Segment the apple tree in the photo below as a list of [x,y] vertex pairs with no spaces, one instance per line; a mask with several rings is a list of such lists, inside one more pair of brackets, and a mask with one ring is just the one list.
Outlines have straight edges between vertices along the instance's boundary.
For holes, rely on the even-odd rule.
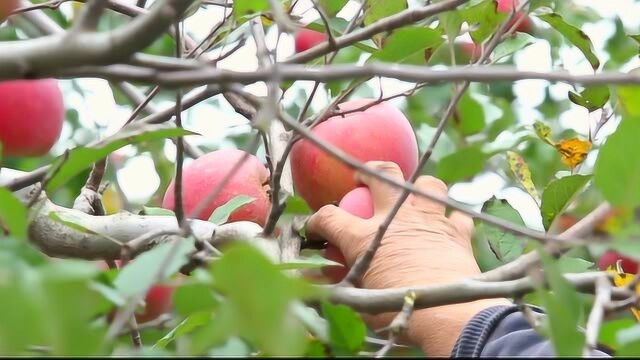
[[[423,350],[399,340],[414,310],[488,298],[510,298],[528,315],[533,305],[545,308],[545,317],[527,316],[533,327],[551,340],[557,354],[578,356],[601,343],[619,355],[640,355],[638,296],[640,245],[640,109],[639,42],[636,2],[616,3],[609,12],[588,1],[514,0],[233,0],[8,0],[0,2],[0,339],[1,355],[207,355],[266,356],[421,355]],[[409,194],[429,199],[475,218],[473,249],[482,275],[446,284],[372,290],[354,286],[365,273],[399,207]],[[305,236],[305,220],[324,205],[335,204],[362,218],[371,217],[371,194],[353,179],[356,169],[397,187],[402,194],[383,220],[367,253],[348,268],[337,248]],[[436,175],[450,187],[447,198],[414,187],[419,175]],[[375,159],[397,162],[406,181],[389,178],[364,164]],[[398,313],[389,329],[367,329],[362,314]]]

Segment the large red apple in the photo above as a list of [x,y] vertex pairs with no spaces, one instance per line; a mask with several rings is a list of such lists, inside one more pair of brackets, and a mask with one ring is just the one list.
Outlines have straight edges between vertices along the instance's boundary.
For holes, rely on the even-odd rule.
[[[416,139],[410,124],[402,112],[389,103],[383,102],[361,111],[351,112],[344,115],[336,115],[317,125],[312,131],[317,137],[330,143],[362,162],[378,160],[396,162],[407,179],[417,167],[418,153]],[[296,190],[312,209],[316,210],[325,205],[338,202],[345,194],[357,186],[354,176],[354,171],[335,157],[325,152],[304,138],[293,146],[291,153],[292,176]],[[338,106],[341,111],[356,110],[374,102],[370,99],[351,100]]]
[[[373,200],[370,192],[367,187],[358,187],[345,195],[339,203],[339,207],[353,215],[357,216],[364,219],[369,219],[374,215]],[[325,253],[325,257],[330,260],[337,262],[344,266],[328,266],[323,269],[323,273],[331,280],[335,283],[339,282],[346,276],[349,269],[346,266],[346,261],[343,255],[338,248],[328,243]]]
[[[531,33],[533,29],[533,25],[531,19],[524,13],[518,12],[509,24],[509,29],[517,22],[519,21],[519,24],[515,31]],[[497,6],[497,10],[503,13],[510,14],[513,10],[513,9],[518,7],[520,0],[498,0]]]
[[[228,222],[249,221],[264,225],[270,208],[270,202],[268,193],[269,187],[268,182],[269,172],[261,162],[254,156],[249,154],[240,167],[219,192],[216,198],[209,201],[204,209],[194,216],[205,221],[210,217],[214,210],[240,194],[251,197],[254,201],[239,208],[230,215]],[[183,198],[185,213],[189,215],[211,194],[231,171],[237,162],[241,160],[246,153],[237,149],[225,149],[209,153],[193,161],[183,168]],[[174,209],[175,203],[174,194],[175,178],[170,184],[165,194],[162,206],[168,209]]]
[[17,9],[19,4],[18,5],[19,0],[0,0],[0,22],[2,22],[7,19],[10,14],[16,9]]
[[323,33],[305,28],[298,31],[295,35],[295,52],[298,53],[302,52],[319,44],[327,40],[327,35]]
[[21,80],[0,82],[0,142],[2,146],[2,155],[7,156],[40,156],[46,154],[59,138],[62,128],[65,111],[62,95],[56,79],[45,79],[41,80]]

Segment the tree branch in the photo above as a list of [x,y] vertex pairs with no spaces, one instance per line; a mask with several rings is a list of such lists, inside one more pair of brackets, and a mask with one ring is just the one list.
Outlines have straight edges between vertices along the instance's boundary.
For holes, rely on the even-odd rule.
[[189,7],[193,0],[162,0],[155,4],[147,15],[138,17],[125,26],[106,33],[65,33],[29,40],[0,43],[0,79],[23,78],[35,77],[75,66],[109,64],[126,60],[134,53],[148,46],[154,41]]

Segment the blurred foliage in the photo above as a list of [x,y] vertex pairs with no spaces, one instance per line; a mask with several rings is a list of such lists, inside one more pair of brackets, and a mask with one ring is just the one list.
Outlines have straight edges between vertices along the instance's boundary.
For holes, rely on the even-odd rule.
[[[325,294],[309,283],[317,279],[290,277],[288,271],[302,269],[311,273],[327,263],[317,251],[306,249],[298,262],[274,266],[261,252],[247,245],[227,247],[223,255],[187,277],[178,274],[194,246],[192,240],[156,246],[120,270],[103,271],[93,262],[47,258],[27,243],[27,209],[5,188],[0,189],[0,309],[0,355],[120,355],[245,356],[249,355],[348,356],[380,349],[367,338],[378,335],[367,329],[360,315],[348,307],[323,301]],[[578,247],[554,260],[541,251],[548,288],[541,285],[523,300],[546,308],[548,316],[541,329],[561,355],[581,355],[584,338],[575,326],[583,326],[593,297],[576,293],[560,274],[594,270],[598,257],[610,246],[640,260],[638,220],[631,214],[640,207],[640,149],[635,142],[640,136],[640,86],[612,86],[560,88],[555,84],[545,84],[540,102],[530,101],[528,88],[504,82],[471,85],[461,99],[422,173],[440,177],[450,185],[478,184],[482,176],[491,173],[503,180],[501,188],[473,205],[490,214],[520,226],[563,232],[566,218],[579,219],[605,200],[617,208],[599,235],[614,237],[613,243]],[[83,79],[61,81],[67,104],[64,136],[53,153],[37,158],[1,158],[0,166],[28,171],[53,163],[47,194],[59,205],[70,207],[84,183],[94,161],[108,155],[110,160],[104,180],[110,184],[103,196],[108,215],[123,210],[155,216],[173,215],[157,208],[174,173],[175,148],[168,138],[178,135],[181,130],[144,127],[128,134],[114,134],[98,123],[90,105],[91,89]],[[549,47],[548,63],[557,70],[586,65],[590,71],[629,69],[638,65],[637,29],[627,29],[619,17],[607,18],[576,1],[533,0],[529,6],[535,27],[531,34],[518,33],[504,39],[489,60],[501,65],[519,65],[533,47]],[[375,62],[426,65],[435,68],[453,64],[466,65],[475,57],[465,45],[484,45],[506,15],[497,11],[495,0],[474,0],[462,8],[391,32],[384,32],[308,64],[347,64]],[[135,350],[126,331],[107,340],[112,312],[134,303],[158,282],[175,286],[172,317],[164,323],[141,329],[143,347]],[[429,83],[406,88],[411,94],[395,100],[414,128],[421,154],[425,152],[457,85]],[[489,271],[537,248],[534,241],[477,221],[472,247],[481,270]],[[232,17],[206,44],[210,54],[220,55],[251,37],[247,19],[260,15],[269,32],[275,31],[267,0],[234,0]],[[377,79],[335,80],[317,87],[320,99],[312,103],[304,118],[316,116],[326,102],[351,91],[351,98],[392,96]],[[640,328],[628,312],[608,318],[600,332],[600,341],[623,355],[640,354]],[[129,184],[119,181],[130,160],[148,156],[159,182],[144,201],[127,199]],[[199,136],[185,137],[205,152],[230,145],[246,150],[255,133],[248,129],[221,133],[224,140],[208,141]],[[298,118],[309,94],[308,83],[282,82],[284,111]],[[368,0],[363,19],[364,26],[408,8],[406,0]],[[330,18],[329,27],[334,37],[343,34],[351,19],[342,17],[347,0],[318,0]],[[14,41],[40,35],[37,29],[21,21],[1,24],[0,41]],[[69,28],[83,4],[43,11],[62,28]],[[312,212],[302,198],[289,196],[280,223],[286,225],[295,217]],[[174,56],[176,43],[167,33],[143,51],[149,55]],[[530,214],[506,199],[506,188],[541,200]],[[233,211],[251,200],[239,196],[213,214],[211,222],[224,223]],[[114,29],[130,21],[127,16],[108,10],[99,23],[99,31]],[[130,112],[135,108],[128,96],[113,86],[108,90],[116,108]],[[609,24],[612,31],[599,45],[586,34],[587,26]],[[231,116],[232,109],[221,96],[197,106]],[[175,91],[162,88],[152,102],[158,109],[175,102]],[[568,161],[567,144],[575,138],[583,143],[579,162]],[[417,348],[394,348],[389,355],[423,355]],[[185,117],[186,129],[194,129],[203,122],[190,112]],[[614,115],[601,129],[596,122],[602,108]],[[312,23],[299,25],[325,32],[325,23],[316,18]],[[569,63],[566,54],[571,50],[580,55],[576,63]],[[135,84],[146,95],[153,89],[147,84]],[[80,232],[71,219],[56,219]],[[65,149],[71,149],[67,161],[61,156]],[[303,303],[309,298],[317,299],[310,307]],[[293,2],[285,2],[283,8],[289,10]],[[533,124],[546,124],[541,137],[541,128]],[[147,107],[138,118],[151,112]],[[100,147],[86,147],[99,141]]]

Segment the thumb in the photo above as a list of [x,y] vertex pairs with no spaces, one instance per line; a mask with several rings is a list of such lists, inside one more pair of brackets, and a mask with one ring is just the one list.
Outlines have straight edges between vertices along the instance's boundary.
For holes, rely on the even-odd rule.
[[334,205],[325,205],[312,215],[306,226],[306,235],[309,240],[325,240],[336,246],[341,250],[344,250],[344,246],[348,243],[353,241],[355,224],[360,221],[365,221],[357,217]]

